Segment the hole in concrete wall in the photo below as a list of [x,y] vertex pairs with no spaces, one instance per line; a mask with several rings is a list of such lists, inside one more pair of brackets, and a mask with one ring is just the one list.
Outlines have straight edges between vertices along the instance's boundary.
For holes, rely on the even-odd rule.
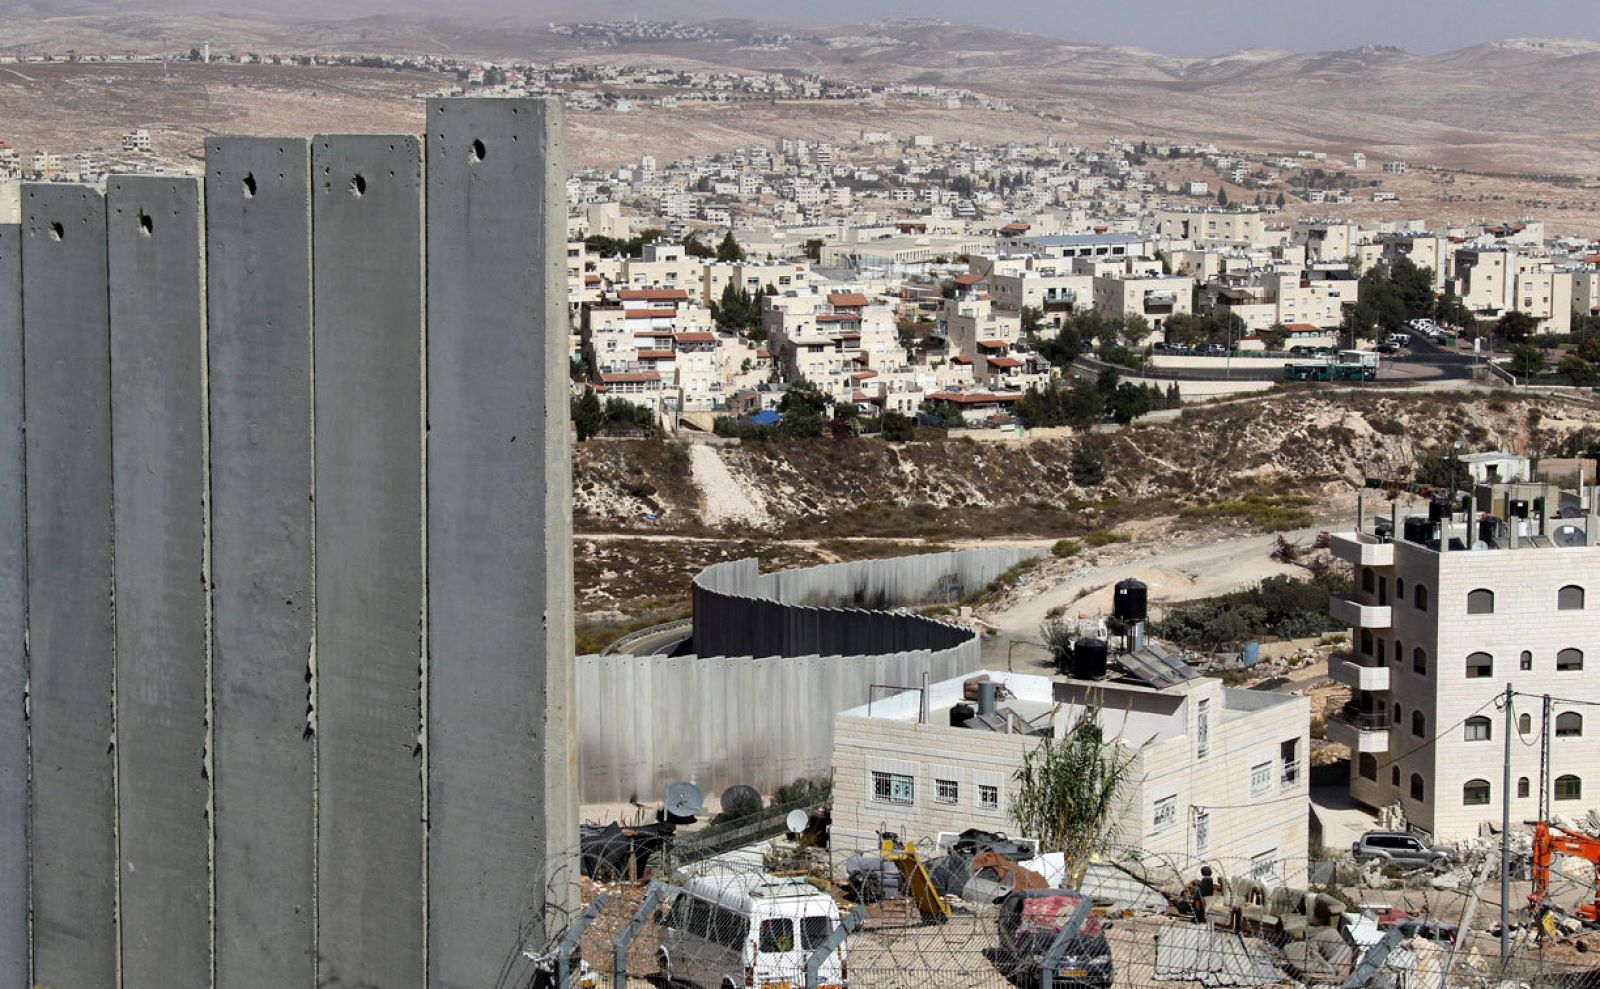
[[244,198],[252,198],[256,195],[257,189],[257,184],[253,173],[247,173],[242,180],[242,187]]
[[153,217],[141,210],[138,217],[138,221],[140,229],[143,235],[148,236],[153,235]]
[[471,159],[474,161],[482,161],[486,156],[486,148],[483,142],[475,138],[471,145],[470,152]]
[[64,227],[58,220],[49,224],[50,235],[52,240],[59,241],[63,240],[64,236]]
[[350,182],[350,191],[352,195],[358,198],[365,194],[367,186],[367,182],[363,174],[357,173],[352,178]]

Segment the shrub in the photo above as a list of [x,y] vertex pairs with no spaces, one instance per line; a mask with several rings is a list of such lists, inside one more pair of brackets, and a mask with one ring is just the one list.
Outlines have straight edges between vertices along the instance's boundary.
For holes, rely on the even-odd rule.
[[1376,432],[1382,435],[1395,436],[1405,435],[1406,431],[1405,426],[1395,418],[1373,418],[1367,420],[1370,427]]
[[1075,556],[1082,551],[1082,543],[1073,539],[1061,539],[1054,544],[1051,551],[1053,555],[1059,558],[1066,558]]
[[1125,543],[1130,541],[1130,537],[1124,534],[1105,530],[1094,530],[1083,536],[1083,542],[1091,547],[1098,548],[1115,543]]
[[1241,521],[1269,532],[1282,531],[1310,526],[1315,521],[1312,513],[1305,507],[1313,503],[1313,499],[1303,496],[1274,496],[1252,493],[1241,499],[1183,508],[1180,517],[1191,519],[1211,519]]
[[1308,581],[1285,575],[1270,577],[1249,588],[1170,609],[1164,619],[1151,625],[1152,633],[1184,647],[1209,650],[1269,635],[1285,638],[1302,638],[1341,630],[1341,626],[1327,613],[1330,595],[1349,592],[1349,581],[1329,571]]

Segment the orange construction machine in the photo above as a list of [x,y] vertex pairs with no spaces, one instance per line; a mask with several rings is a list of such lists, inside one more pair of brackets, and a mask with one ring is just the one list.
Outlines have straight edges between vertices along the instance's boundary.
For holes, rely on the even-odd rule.
[[1534,822],[1531,874],[1533,888],[1529,898],[1530,908],[1536,916],[1544,909],[1548,898],[1551,866],[1555,854],[1564,854],[1584,859],[1596,866],[1596,880],[1592,902],[1580,903],[1576,908],[1576,915],[1587,924],[1600,923],[1600,839],[1554,826],[1543,820]]

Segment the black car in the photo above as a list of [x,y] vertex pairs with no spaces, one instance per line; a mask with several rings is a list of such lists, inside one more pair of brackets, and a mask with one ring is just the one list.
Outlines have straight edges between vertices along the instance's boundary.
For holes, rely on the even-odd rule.
[[[1007,977],[1023,986],[1035,986],[1043,983],[1041,969],[1051,945],[1084,898],[1080,892],[1060,889],[1032,889],[1011,892],[1001,903],[997,920],[999,940],[997,965]],[[1099,918],[1091,913],[1087,915],[1062,957],[1054,979],[1056,985],[1110,989],[1114,975],[1111,951]]]

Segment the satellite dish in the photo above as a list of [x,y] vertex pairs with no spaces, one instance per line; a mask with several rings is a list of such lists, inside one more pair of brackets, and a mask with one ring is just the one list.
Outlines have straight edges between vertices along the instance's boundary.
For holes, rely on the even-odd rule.
[[786,831],[791,834],[798,834],[806,830],[809,824],[809,815],[803,809],[795,809],[786,816]]
[[1557,547],[1564,547],[1583,546],[1586,542],[1584,530],[1576,526],[1568,525],[1563,525],[1555,528],[1553,533],[1552,540]]
[[1489,548],[1487,542],[1480,540],[1476,540],[1471,548],[1476,551],[1484,551]]
[[667,787],[666,808],[669,815],[680,818],[692,818],[704,807],[704,796],[699,787],[691,782],[676,782]]
[[750,786],[741,784],[730,787],[723,792],[720,798],[720,805],[723,811],[727,811],[737,802],[754,800],[758,805],[763,803],[760,793]]

